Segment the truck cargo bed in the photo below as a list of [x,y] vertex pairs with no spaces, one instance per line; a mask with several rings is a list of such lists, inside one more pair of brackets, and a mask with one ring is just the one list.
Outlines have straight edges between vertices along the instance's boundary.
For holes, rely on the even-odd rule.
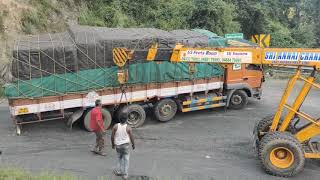
[[147,101],[156,98],[170,97],[177,96],[181,94],[186,94],[190,93],[214,90],[221,89],[223,86],[223,80],[221,76],[220,78],[202,79],[191,81],[170,82],[164,83],[151,83],[143,85],[130,85],[125,87],[111,88],[102,89],[97,91],[92,91],[83,93],[71,94],[66,94],[62,96],[52,96],[37,98],[29,99],[25,98],[13,99],[9,99],[9,103],[11,115],[14,116],[33,113],[38,113],[57,110],[81,107],[89,107],[94,106],[94,102],[97,98],[101,99],[103,105],[113,105],[121,103],[144,101]]

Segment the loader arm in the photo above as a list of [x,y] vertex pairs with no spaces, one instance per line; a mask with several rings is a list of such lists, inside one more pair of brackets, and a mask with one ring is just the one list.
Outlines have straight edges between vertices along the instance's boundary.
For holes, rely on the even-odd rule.
[[[171,58],[171,62],[186,62],[195,63],[200,62],[211,63],[222,63],[220,64],[233,63],[258,64],[263,65],[288,66],[296,66],[313,67],[320,71],[320,49],[286,48],[269,48],[251,47],[243,48],[245,47],[233,48],[189,48],[181,46],[176,46],[173,50]],[[149,53],[156,52],[150,50]]]
[[[206,48],[192,48],[177,44],[174,48],[158,48],[158,46],[154,45],[148,50],[129,50],[125,48],[117,48],[113,49],[114,61],[118,66],[123,66],[126,61],[134,59],[135,55],[139,53],[139,58],[144,57],[148,61],[168,61],[175,62],[198,63],[207,63],[230,64],[236,63],[268,65],[275,66],[281,66],[285,67],[289,66],[308,67],[313,67],[317,70],[320,70],[320,49],[310,48],[272,48],[250,47],[236,47],[214,48],[210,47]],[[121,56],[121,53],[126,55]]]

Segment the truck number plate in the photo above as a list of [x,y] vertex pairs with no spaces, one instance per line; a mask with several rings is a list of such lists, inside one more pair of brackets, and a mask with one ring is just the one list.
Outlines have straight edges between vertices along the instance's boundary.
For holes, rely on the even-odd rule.
[[18,111],[19,116],[21,114],[27,114],[29,111],[27,107],[22,107],[24,108],[19,108]]

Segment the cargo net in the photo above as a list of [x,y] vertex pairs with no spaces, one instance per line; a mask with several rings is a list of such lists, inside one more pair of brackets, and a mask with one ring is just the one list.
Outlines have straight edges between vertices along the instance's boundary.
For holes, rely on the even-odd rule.
[[[22,37],[16,40],[12,54],[13,59],[11,63],[11,73],[14,79],[12,82],[5,85],[5,95],[9,98],[30,98],[48,96],[60,96],[69,93],[79,93],[106,88],[112,88],[119,87],[117,76],[118,68],[113,61],[112,50],[117,47],[124,47],[136,50],[147,50],[156,42],[160,48],[173,48],[177,42],[186,41],[183,43],[188,43],[188,38],[192,39],[192,43],[196,46],[207,46],[206,37],[200,34],[190,35],[184,37],[175,38],[176,34],[161,30],[152,28],[110,28],[79,26],[72,26],[68,32]],[[188,65],[183,63],[174,63],[166,62],[159,64],[155,62],[145,62],[147,53],[135,53],[134,60],[125,66],[129,72],[129,77],[128,84],[139,84],[143,83],[177,81],[186,80],[192,78],[208,78],[222,75],[223,71],[220,66],[209,64],[198,65],[199,72],[190,76]],[[193,36],[202,36],[197,43]],[[148,52],[146,51],[136,51],[139,52]]]

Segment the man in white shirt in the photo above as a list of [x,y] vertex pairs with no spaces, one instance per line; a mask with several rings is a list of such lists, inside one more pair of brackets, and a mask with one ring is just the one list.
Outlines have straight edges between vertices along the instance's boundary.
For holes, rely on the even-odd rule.
[[129,159],[129,150],[130,142],[132,145],[132,149],[135,149],[135,145],[131,127],[129,127],[126,123],[127,119],[127,115],[123,114],[120,118],[120,123],[115,124],[112,130],[111,140],[113,149],[116,149],[117,153],[117,169],[114,170],[114,173],[119,176],[123,176],[123,179],[127,180],[128,179]]

